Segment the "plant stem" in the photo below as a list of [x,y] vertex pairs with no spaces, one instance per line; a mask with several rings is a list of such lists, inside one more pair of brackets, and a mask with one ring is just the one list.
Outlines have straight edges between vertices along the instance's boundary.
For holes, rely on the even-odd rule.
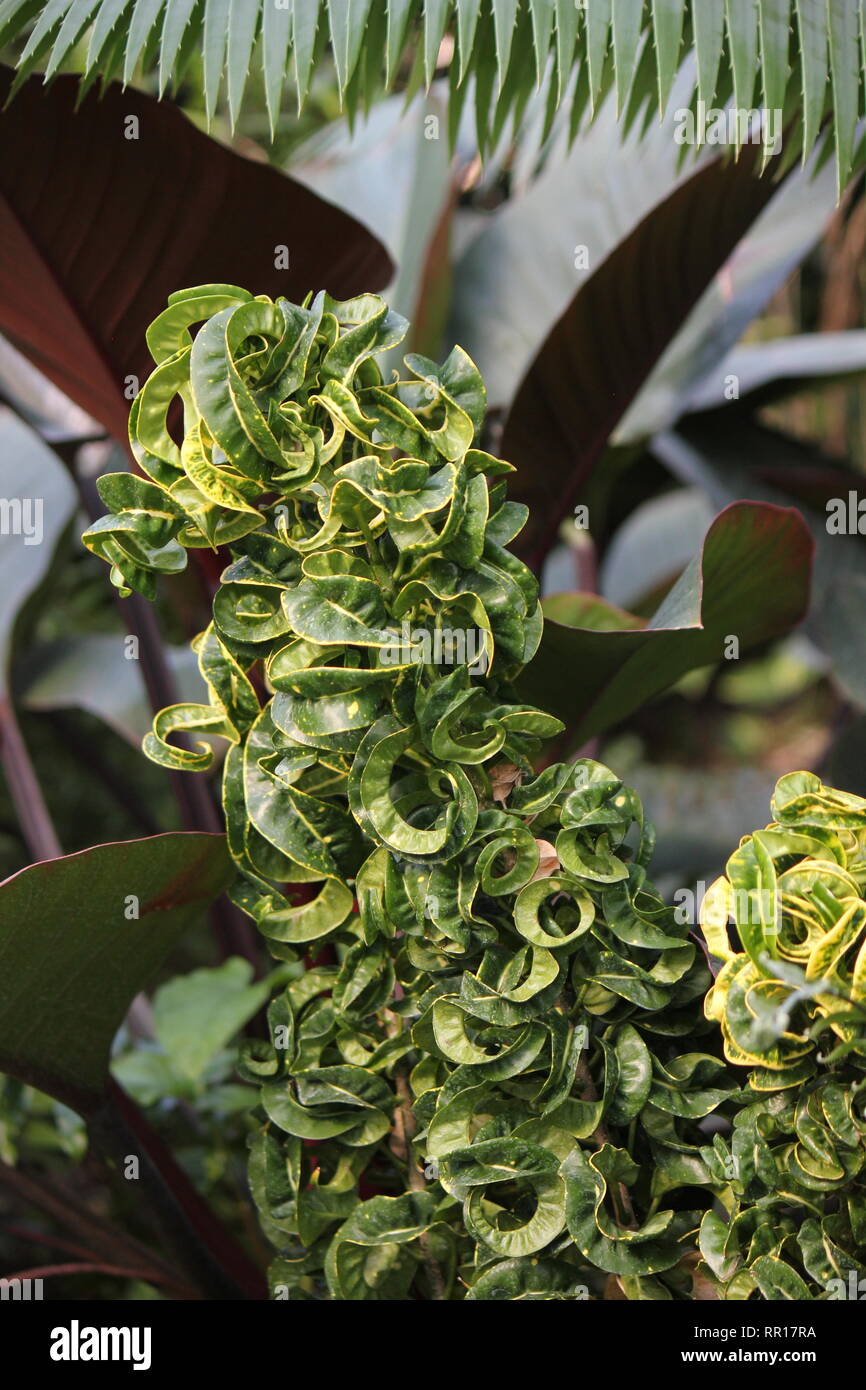
[[[417,1129],[417,1123],[414,1113],[406,1063],[402,1061],[395,1066],[394,1078],[399,1101],[394,1116],[394,1124],[391,1139],[391,1148],[397,1157],[404,1158],[407,1164],[409,1188],[413,1191],[419,1192],[426,1190],[426,1181],[423,1172],[414,1155],[413,1139]],[[446,1297],[445,1279],[439,1262],[431,1251],[426,1231],[419,1239],[423,1260],[435,1301],[444,1301]]]
[[105,1104],[89,1121],[88,1129],[93,1141],[106,1157],[122,1169],[131,1155],[139,1158],[139,1181],[150,1212],[163,1240],[206,1298],[222,1300],[267,1299],[267,1289],[264,1277],[214,1215],[169,1150],[134,1103],[114,1081],[109,1081]]
[[[74,1245],[57,1237],[40,1235],[34,1238],[90,1259],[104,1259],[111,1264],[130,1263],[151,1268],[155,1282],[169,1283],[176,1275],[172,1267],[153,1251],[126,1233],[117,1229],[78,1204],[78,1196],[67,1188],[57,1189],[44,1179],[37,1179],[0,1161],[0,1188],[12,1194],[25,1206],[34,1207],[48,1216],[62,1228],[73,1233],[81,1245]],[[5,1227],[14,1235],[14,1228]]]
[[[165,1283],[160,1277],[147,1269],[117,1267],[109,1264],[75,1261],[67,1263],[36,1267],[17,1271],[3,1276],[6,1280],[33,1281],[51,1277],[86,1274],[102,1274],[126,1280],[131,1279],[159,1285]],[[185,1286],[175,1284],[170,1286],[174,1291],[184,1297],[189,1296]]]
[[[43,1232],[6,1223],[3,1228],[4,1234],[22,1242],[55,1248],[75,1257],[77,1262],[68,1267],[75,1272],[82,1272],[92,1265],[106,1270],[117,1265],[117,1260],[106,1261],[84,1247],[65,1240],[55,1235],[47,1235]],[[147,1258],[135,1265],[137,1276],[149,1283],[170,1289],[181,1298],[197,1298],[196,1291],[176,1278],[173,1272],[164,1270],[153,1261]],[[14,1276],[4,1275],[21,1279],[29,1275],[20,1272]],[[53,1272],[62,1267],[50,1266]],[[31,1272],[30,1277],[35,1277]]]
[[142,833],[147,836],[159,834],[162,828],[140,799],[131,794],[131,789],[103,754],[99,745],[65,710],[47,710],[43,715],[74,758],[105,787],[118,805],[134,819]]
[[383,562],[380,549],[367,522],[361,517],[361,529],[365,539],[368,551],[370,565],[378,583],[385,594],[389,595],[393,594],[393,576]]
[[33,859],[39,861],[61,857],[63,852],[10,700],[6,697],[0,699],[0,756],[12,800],[16,810],[24,840]]
[[[622,1181],[616,1184],[616,1190],[611,1189],[611,1195],[618,1210],[617,1214],[621,1225],[636,1230],[638,1225],[627,1187]],[[582,1084],[582,1098],[594,1103],[599,1099],[586,1060],[581,1056],[575,1076]],[[589,1138],[600,1148],[613,1142],[608,1130],[601,1121]]]

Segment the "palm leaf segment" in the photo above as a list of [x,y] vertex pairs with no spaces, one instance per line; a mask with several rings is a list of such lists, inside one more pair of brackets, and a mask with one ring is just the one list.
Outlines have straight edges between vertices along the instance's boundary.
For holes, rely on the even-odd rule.
[[447,67],[452,134],[469,98],[483,152],[511,121],[518,123],[531,97],[541,102],[548,127],[564,107],[573,132],[613,88],[625,130],[665,109],[677,71],[688,53],[694,51],[694,103],[784,112],[787,153],[809,155],[825,125],[831,126],[841,188],[864,159],[857,123],[863,113],[866,58],[866,0],[47,0],[0,0],[0,43],[22,43],[19,75],[38,69],[50,77],[76,52],[87,84],[99,78],[129,80],[140,70],[156,80],[161,94],[181,80],[192,61],[200,62],[208,117],[214,116],[223,93],[232,123],[238,118],[252,81],[264,93],[273,130],[288,87],[302,107],[321,56],[331,51],[344,107],[352,117],[383,89],[422,89]]

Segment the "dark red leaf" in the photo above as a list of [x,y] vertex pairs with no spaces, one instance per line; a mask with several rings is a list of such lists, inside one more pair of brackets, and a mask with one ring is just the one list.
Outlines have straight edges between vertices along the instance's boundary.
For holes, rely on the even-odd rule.
[[798,510],[754,502],[736,502],[722,511],[707,530],[700,555],[686,569],[649,622],[629,614],[593,594],[559,594],[545,600],[545,626],[540,650],[518,683],[525,697],[565,719],[578,743],[611,727],[692,670],[724,660],[729,637],[737,639],[736,655],[787,631],[801,620],[807,611],[814,544],[806,524]]
[[520,544],[534,566],[540,565],[620,419],[695,304],[778,188],[769,169],[761,178],[753,173],[753,157],[746,153],[735,164],[714,163],[701,170],[652,210],[580,288],[546,339],[520,385],[507,418],[501,454],[517,466],[512,493],[530,506],[530,518]]
[[[151,368],[144,332],[174,290],[201,283],[224,282],[298,301],[322,287],[339,299],[385,286],[393,267],[383,245],[353,218],[272,167],[242,157],[196,129],[174,106],[112,83],[103,95],[90,91],[77,111],[78,79],[70,74],[45,87],[37,76],[27,81],[0,118],[0,331],[47,376],[118,438],[125,441],[129,399],[123,395],[127,375],[143,381]],[[12,73],[0,69],[0,102],[7,97]],[[278,246],[288,247],[289,269],[275,268]]]

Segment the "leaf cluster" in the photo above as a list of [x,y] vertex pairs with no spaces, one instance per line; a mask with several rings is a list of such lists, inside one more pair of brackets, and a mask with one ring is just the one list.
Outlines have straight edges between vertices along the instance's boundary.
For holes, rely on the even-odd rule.
[[[229,841],[238,874],[233,897],[255,919],[278,960],[307,959],[309,965],[270,1004],[271,1042],[248,1047],[244,1073],[259,1080],[266,1121],[253,1147],[253,1190],[280,1253],[273,1279],[299,1297],[402,1298],[414,1287],[433,1297],[548,1297],[600,1290],[606,1275],[684,1281],[683,1252],[701,1214],[664,1199],[687,1175],[693,1124],[733,1089],[719,1058],[689,1048],[709,975],[688,935],[645,878],[653,841],[637,796],[591,759],[533,769],[543,742],[562,728],[557,720],[514,699],[509,684],[537,647],[541,626],[536,580],[507,549],[526,513],[505,496],[506,465],[475,447],[485,405],[481,377],[458,347],[441,366],[409,354],[404,377],[386,385],[374,359],[401,338],[406,325],[372,294],[339,304],[323,293],[304,306],[252,297],[230,286],[204,286],[175,295],[148,335],[157,366],[132,407],[129,436],[143,474],[107,475],[99,487],[112,512],[87,532],[86,543],[111,563],[115,583],[152,595],[156,577],[182,568],[188,547],[227,546],[231,558],[214,601],[213,622],[195,643],[211,703],[175,706],[158,716],[145,750],[163,766],[204,770],[214,757],[209,742],[186,749],[171,741],[178,732],[228,740],[222,780]],[[183,443],[175,443],[167,420],[176,395],[184,409]],[[672,1156],[667,1174],[650,1179],[661,1155]]]
[[866,1195],[862,1178],[866,1155],[863,1097],[866,1077],[866,800],[825,786],[813,773],[797,772],[780,778],[773,797],[771,824],[746,836],[705,898],[701,923],[711,951],[724,963],[706,1000],[706,1014],[721,1025],[727,1059],[748,1070],[747,1103],[739,1113],[729,1140],[717,1136],[707,1164],[717,1177],[730,1176],[728,1225],[711,1213],[702,1232],[702,1249],[733,1297],[744,1297],[756,1286],[766,1298],[858,1297],[857,1283],[865,1275]]

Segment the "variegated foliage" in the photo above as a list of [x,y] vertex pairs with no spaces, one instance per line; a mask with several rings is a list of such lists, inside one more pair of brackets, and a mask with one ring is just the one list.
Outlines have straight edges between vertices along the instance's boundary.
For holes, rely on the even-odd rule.
[[[653,841],[637,796],[595,761],[536,766],[557,720],[514,699],[510,683],[536,650],[541,628],[535,580],[507,548],[526,516],[505,494],[508,466],[476,447],[486,396],[475,366],[458,347],[442,366],[409,354],[402,378],[385,383],[375,357],[401,340],[406,325],[372,294],[341,303],[322,293],[301,307],[216,284],[175,294],[148,334],[156,367],[131,409],[131,443],[142,473],[107,476],[99,485],[111,512],[87,533],[87,544],[111,564],[114,583],[153,596],[158,576],[182,569],[188,547],[224,547],[231,557],[214,600],[212,625],[195,642],[211,702],[163,710],[146,741],[148,755],[171,769],[207,770],[216,739],[228,743],[222,774],[229,843],[238,873],[233,897],[256,921],[274,955],[296,969],[270,1007],[270,1042],[248,1045],[244,1072],[260,1084],[262,1122],[252,1143],[251,1186],[276,1252],[272,1284],[290,1299],[436,1299],[687,1298],[706,1293],[785,1295],[776,1267],[800,1200],[731,1176],[727,1140],[710,1147],[702,1120],[717,1111],[736,1145],[754,1133],[750,1154],[777,1163],[766,1129],[789,1111],[741,1084],[701,1006],[711,979],[697,946],[645,877]],[[849,1153],[858,1124],[839,1087],[810,1092],[791,1122]],[[856,891],[857,835],[825,824],[796,840],[803,854],[824,853],[834,902]],[[837,1212],[824,1228],[835,1252],[860,1237]],[[762,1202],[783,1203],[772,1229],[759,1220]],[[824,1009],[829,985],[807,996]],[[172,409],[181,398],[182,444]]]
[[[747,1092],[751,1101],[738,1113],[730,1140],[717,1137],[706,1164],[717,1179],[730,1178],[727,1222],[709,1213],[702,1228],[701,1249],[732,1297],[744,1297],[756,1285],[767,1298],[858,1297],[858,1281],[866,1276],[866,1117],[863,1110],[866,1067],[866,800],[823,786],[814,773],[792,773],[778,781],[772,804],[772,823],[744,839],[705,899],[702,924],[710,949],[724,963],[706,1000],[707,1016],[721,1023],[727,1059],[750,1069]],[[729,940],[732,925],[739,941]]]

